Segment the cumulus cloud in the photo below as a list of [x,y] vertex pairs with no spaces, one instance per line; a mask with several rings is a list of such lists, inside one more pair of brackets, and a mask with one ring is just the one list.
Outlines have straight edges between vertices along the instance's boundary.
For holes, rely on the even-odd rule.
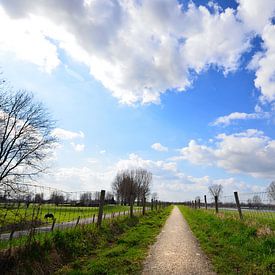
[[[247,0],[240,0],[238,10],[228,8],[224,10],[217,5],[208,7],[204,6],[197,6],[191,2],[185,10],[176,0],[152,1],[148,0],[138,1],[115,0],[103,1],[88,1],[84,0],[62,1],[43,1],[21,0],[20,4],[15,0],[1,0],[1,17],[0,28],[1,50],[12,51],[20,58],[34,63],[50,72],[60,63],[57,48],[63,49],[76,60],[85,64],[89,67],[92,75],[111,91],[114,96],[124,103],[131,104],[138,102],[145,103],[158,103],[161,94],[172,89],[184,91],[191,85],[193,80],[190,71],[199,73],[213,66],[226,73],[238,69],[240,56],[250,48],[251,32],[261,32],[265,25],[269,23],[275,1],[259,1],[250,6]],[[258,27],[252,22],[260,22]],[[259,85],[264,94],[265,89]]]
[[73,148],[76,152],[80,152],[84,151],[85,147],[85,144],[79,144],[72,142],[71,143],[71,144]]
[[211,165],[223,168],[227,171],[234,173],[244,173],[255,177],[266,178],[270,179],[275,177],[274,165],[275,157],[275,141],[264,135],[263,132],[254,129],[250,129],[244,132],[227,135],[228,134],[219,134],[216,138],[213,146],[202,145],[193,140],[189,142],[188,146],[180,149],[180,156],[174,158],[174,160],[178,160],[182,159],[198,165]]
[[42,179],[42,184],[50,185],[68,191],[78,191],[83,190],[98,191],[102,189],[111,190],[111,183],[117,172],[123,169],[141,167],[147,169],[153,173],[153,182],[152,191],[157,193],[161,200],[179,201],[190,200],[199,195],[208,194],[208,187],[213,184],[222,184],[224,188],[224,194],[231,195],[237,190],[243,192],[262,191],[261,186],[254,184],[248,184],[232,177],[215,179],[208,176],[196,177],[189,175],[178,169],[176,163],[168,160],[156,161],[145,159],[138,155],[132,153],[127,157],[116,162],[109,166],[105,165],[96,159],[88,159],[85,165],[77,167],[68,167],[56,168],[51,175],[46,178]]
[[235,112],[225,116],[218,117],[215,121],[210,124],[212,126],[219,126],[217,125],[227,126],[231,124],[232,122],[240,120],[266,119],[270,118],[270,113],[261,111],[259,112],[251,113]]
[[52,133],[55,136],[60,139],[65,140],[70,140],[78,138],[84,138],[85,136],[83,132],[82,131],[76,132],[67,130],[60,128],[55,128]]
[[167,152],[168,150],[168,148],[164,146],[159,143],[155,143],[151,145],[151,148],[157,151],[163,152]]

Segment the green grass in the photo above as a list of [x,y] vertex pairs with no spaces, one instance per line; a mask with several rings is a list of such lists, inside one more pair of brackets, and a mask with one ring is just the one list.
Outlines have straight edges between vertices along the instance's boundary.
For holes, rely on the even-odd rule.
[[228,213],[222,213],[217,216],[209,211],[191,209],[180,205],[180,209],[190,226],[194,234],[198,239],[202,248],[210,258],[218,274],[273,274],[272,271],[275,272],[275,238],[274,231],[270,230],[265,231],[267,225],[275,221],[270,220],[267,224],[262,224],[259,220],[253,223],[250,221],[241,221]]
[[122,274],[134,273],[140,269],[142,261],[146,254],[148,245],[154,241],[154,237],[158,234],[171,209],[172,208],[168,208],[159,212],[150,212],[143,216],[136,216],[132,219],[128,217],[122,217],[111,220],[105,220],[101,229],[99,229],[95,226],[89,225],[72,229],[68,229],[47,234],[45,238],[40,238],[36,235],[36,241],[31,242],[28,246],[22,246],[13,250],[11,257],[4,256],[4,251],[0,252],[0,270],[5,270],[16,275],[20,270],[20,274],[55,273],[58,269],[61,274],[67,273],[78,274],[88,273],[91,274]]
[[[65,206],[56,206],[52,204],[44,204],[40,206],[37,204],[30,204],[28,209],[25,204],[21,204],[19,208],[13,207],[6,209],[1,206],[0,209],[0,224],[1,228],[9,227],[14,224],[20,224],[21,222],[23,229],[24,227],[23,223],[27,223],[32,220],[36,218],[38,224],[48,224],[52,223],[52,219],[45,219],[44,216],[48,213],[52,213],[56,219],[57,223],[76,220],[80,215],[80,218],[85,218],[92,217],[93,215],[98,213],[98,207],[87,207]],[[111,205],[105,205],[104,208],[104,213],[120,212],[129,210],[129,206]]]

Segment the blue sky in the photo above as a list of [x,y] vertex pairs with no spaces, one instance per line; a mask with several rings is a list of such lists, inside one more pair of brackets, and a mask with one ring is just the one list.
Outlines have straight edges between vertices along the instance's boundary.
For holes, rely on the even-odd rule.
[[275,133],[274,129],[275,91],[275,27],[273,23],[275,5],[273,0],[254,2],[248,0],[230,1],[155,1],[59,1],[32,1],[0,0],[0,65],[4,75],[15,89],[26,89],[32,91],[39,100],[43,101],[57,121],[55,133],[61,140],[51,159],[52,173],[41,178],[41,184],[57,187],[67,190],[90,190],[109,189],[115,173],[121,169],[141,166],[153,172],[154,177],[153,188],[162,200],[183,200],[206,194],[209,184],[223,184],[225,194],[230,194],[234,191],[247,192],[264,191],[266,187],[275,177]]

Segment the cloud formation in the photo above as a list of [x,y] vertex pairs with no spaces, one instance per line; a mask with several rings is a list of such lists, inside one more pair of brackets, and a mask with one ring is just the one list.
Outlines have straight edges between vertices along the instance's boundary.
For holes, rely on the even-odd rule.
[[275,141],[264,135],[263,132],[254,129],[250,129],[244,132],[227,135],[228,134],[220,134],[216,137],[214,146],[210,146],[198,144],[195,140],[191,140],[187,146],[180,149],[180,156],[173,158],[175,160],[187,160],[192,163],[198,165],[210,165],[220,167],[229,172],[236,173],[242,173],[261,178],[271,179],[275,177],[274,165],[275,159]]
[[155,143],[151,145],[151,148],[157,151],[163,152],[167,152],[168,150],[168,148],[164,146],[159,143]]
[[209,125],[214,126],[220,126],[218,125],[225,126],[229,126],[233,122],[239,120],[248,120],[263,119],[267,119],[271,117],[270,113],[266,112],[245,113],[238,112],[235,112],[228,115],[219,117],[212,123]]
[[62,140],[72,140],[78,138],[84,138],[85,136],[83,132],[82,131],[76,132],[67,130],[60,128],[55,128],[52,133],[54,136]]
[[252,6],[250,0],[240,0],[237,10],[229,8],[222,10],[218,5],[202,6],[196,6],[192,2],[185,8],[175,0],[153,1],[149,0],[137,1],[115,0],[100,1],[80,0],[62,1],[22,0],[2,0],[0,11],[0,44],[1,51],[14,52],[19,59],[30,61],[49,73],[61,63],[58,53],[58,49],[62,49],[74,59],[87,65],[90,69],[90,73],[106,87],[119,101],[127,104],[142,103],[159,103],[161,94],[172,89],[184,92],[193,82],[192,72],[199,73],[211,67],[217,68],[225,73],[234,71],[239,67],[241,55],[249,50],[251,41],[256,35],[262,37],[264,51],[254,57],[256,75],[255,86],[260,89],[264,100],[270,101],[274,100],[275,93],[274,84],[274,28],[270,20],[274,14],[275,4],[273,0],[254,1]]

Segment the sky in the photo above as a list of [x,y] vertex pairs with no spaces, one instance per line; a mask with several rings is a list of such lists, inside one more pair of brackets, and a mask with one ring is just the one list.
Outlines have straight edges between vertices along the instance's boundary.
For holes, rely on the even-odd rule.
[[111,184],[116,173],[123,169],[141,167],[153,173],[152,191],[157,192],[160,200],[180,201],[188,200],[208,193],[208,186],[222,183],[225,195],[232,195],[233,191],[244,193],[265,191],[270,182],[275,179],[275,0],[200,1],[154,0],[0,0],[0,67],[2,75],[15,90],[24,89],[33,92],[36,99],[42,101],[57,122],[53,134],[59,138],[60,143],[48,160],[51,165],[51,172],[40,179],[40,184],[70,191],[111,189]]

